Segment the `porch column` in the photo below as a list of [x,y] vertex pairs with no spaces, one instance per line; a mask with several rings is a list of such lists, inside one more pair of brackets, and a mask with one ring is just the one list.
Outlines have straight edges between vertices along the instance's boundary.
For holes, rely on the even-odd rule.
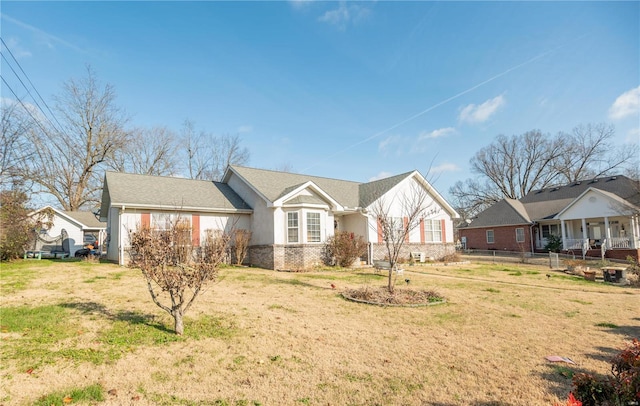
[[583,240],[589,239],[588,238],[588,232],[586,220],[587,219],[583,218],[581,219],[582,231],[582,236]]
[[565,222],[562,218],[561,223],[561,227],[562,245],[562,249],[564,250],[568,249],[566,247],[566,235]]
[[640,233],[638,230],[638,224],[637,217],[635,216],[631,216],[630,220],[631,224],[631,248],[635,248],[633,249],[640,248],[637,246],[637,242],[639,238]]
[[607,245],[606,244],[605,249],[608,249],[611,244],[611,233],[609,219],[610,218],[606,217],[604,218],[605,222],[605,233]]

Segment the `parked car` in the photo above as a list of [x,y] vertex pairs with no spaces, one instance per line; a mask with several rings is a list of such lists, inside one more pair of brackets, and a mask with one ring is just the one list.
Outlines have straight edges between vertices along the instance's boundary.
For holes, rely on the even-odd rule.
[[83,238],[83,247],[88,249],[90,245],[93,249],[98,249],[98,241],[96,237],[94,235],[90,234],[85,234]]
[[86,248],[82,248],[82,249],[77,250],[74,255],[77,258],[84,258],[89,256],[90,255],[94,256],[99,257],[101,254],[99,250]]

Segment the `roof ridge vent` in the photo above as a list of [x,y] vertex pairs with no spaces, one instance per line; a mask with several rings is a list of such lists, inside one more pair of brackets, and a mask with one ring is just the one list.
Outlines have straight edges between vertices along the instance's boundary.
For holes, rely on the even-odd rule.
[[577,180],[574,185],[580,185],[581,183],[581,181],[579,180]]

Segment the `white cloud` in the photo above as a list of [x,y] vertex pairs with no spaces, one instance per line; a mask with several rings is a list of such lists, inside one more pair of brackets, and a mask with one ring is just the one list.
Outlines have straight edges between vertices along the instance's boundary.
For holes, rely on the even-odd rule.
[[369,179],[369,183],[370,182],[386,178],[391,176],[394,175],[390,173],[385,171],[383,171],[372,177]]
[[306,9],[312,2],[312,0],[289,0],[288,2],[294,9],[299,10]]
[[505,104],[505,99],[503,95],[499,95],[496,98],[490,99],[479,105],[471,104],[464,107],[461,111],[458,118],[461,122],[474,123],[481,123],[486,121],[493,115]]
[[618,96],[609,110],[609,117],[616,120],[640,113],[640,85],[638,87],[630,90]]
[[448,136],[453,134],[456,132],[455,128],[451,127],[447,127],[428,132],[423,132],[419,135],[418,140],[419,141],[425,140],[428,139],[433,139]]
[[370,16],[371,10],[360,5],[352,4],[347,5],[344,1],[340,3],[337,9],[326,11],[323,15],[318,18],[318,21],[333,25],[344,31],[349,24],[356,24]]
[[436,174],[446,172],[450,172],[459,171],[460,167],[455,164],[451,163],[446,163],[434,167],[430,167],[429,174]]
[[22,47],[17,39],[13,38],[9,38],[6,42],[6,44],[8,48],[16,59],[19,59],[32,56],[31,52]]
[[640,127],[636,127],[628,131],[626,139],[627,142],[636,144],[640,143]]
[[249,125],[242,125],[238,127],[237,132],[240,133],[249,133],[253,131],[253,127]]
[[406,138],[402,136],[398,135],[392,135],[379,142],[378,147],[379,152],[383,153],[385,156],[391,153],[395,153],[396,155],[400,155],[402,151],[401,150],[403,144],[405,144]]

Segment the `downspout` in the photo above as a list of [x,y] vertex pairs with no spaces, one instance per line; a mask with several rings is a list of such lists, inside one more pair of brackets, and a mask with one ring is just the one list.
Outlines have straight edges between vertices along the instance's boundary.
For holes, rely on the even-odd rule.
[[371,266],[374,262],[373,261],[373,244],[370,240],[369,217],[367,213],[367,209],[363,208],[359,208],[358,211],[365,219],[365,232],[368,248],[368,253],[367,264]]
[[119,256],[119,264],[120,266],[124,266],[124,255],[123,236],[123,232],[122,215],[124,214],[126,206],[125,208],[124,204],[121,209],[118,217],[119,221],[118,233],[119,239],[119,247],[120,251]]
[[530,231],[530,237],[531,253],[533,254],[535,253],[534,248],[534,242],[533,227],[534,227],[536,223],[534,222],[532,222],[529,229]]

